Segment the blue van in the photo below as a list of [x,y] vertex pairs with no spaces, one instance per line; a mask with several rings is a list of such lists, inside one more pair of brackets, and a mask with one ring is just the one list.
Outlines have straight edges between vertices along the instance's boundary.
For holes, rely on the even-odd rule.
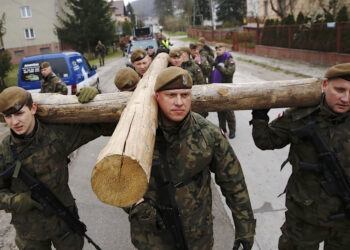
[[94,65],[90,66],[88,60],[81,54],[77,52],[61,52],[59,53],[42,54],[23,58],[20,62],[18,76],[18,86],[23,88],[33,93],[40,92],[41,86],[41,79],[40,64],[45,61],[49,62],[54,73],[61,78],[63,82],[67,85],[68,90],[68,94],[76,94],[79,89],[86,86],[96,86],[98,89],[99,77],[96,71],[97,67]]

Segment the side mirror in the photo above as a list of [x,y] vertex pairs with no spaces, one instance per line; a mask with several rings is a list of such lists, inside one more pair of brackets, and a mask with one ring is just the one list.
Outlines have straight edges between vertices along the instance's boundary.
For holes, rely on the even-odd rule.
[[93,71],[97,69],[97,66],[96,65],[92,65],[92,67],[91,67]]

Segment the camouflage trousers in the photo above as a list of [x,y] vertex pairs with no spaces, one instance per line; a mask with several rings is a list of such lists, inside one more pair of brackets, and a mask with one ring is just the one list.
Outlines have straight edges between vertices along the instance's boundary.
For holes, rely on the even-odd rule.
[[235,132],[236,128],[236,121],[234,111],[221,111],[223,112],[218,112],[219,125],[221,129],[225,132],[227,131],[226,128],[226,121],[227,123],[229,130]]
[[286,220],[284,224],[281,228],[282,234],[279,240],[279,250],[319,250],[319,244],[324,241],[324,250],[346,250],[350,249],[350,228],[345,228],[323,227],[310,224],[295,216],[288,211],[286,213]]
[[15,242],[19,250],[52,250],[51,245],[52,243],[56,250],[79,250],[83,249],[84,242],[84,238],[81,236],[77,234],[70,234],[66,237],[67,238],[61,239],[62,236],[56,237],[52,239],[40,241],[38,240],[34,240],[22,239],[17,235],[16,234]]

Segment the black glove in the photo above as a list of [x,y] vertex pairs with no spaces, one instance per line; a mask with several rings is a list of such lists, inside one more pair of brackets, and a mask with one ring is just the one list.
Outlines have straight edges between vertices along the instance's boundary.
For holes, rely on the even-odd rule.
[[244,250],[251,250],[254,242],[254,237],[249,237],[251,238],[245,238],[239,239],[234,241],[233,250],[238,250],[241,245],[242,245],[243,249]]
[[252,115],[253,119],[257,119],[264,120],[268,122],[269,120],[269,118],[268,113],[270,109],[257,109],[252,111]]

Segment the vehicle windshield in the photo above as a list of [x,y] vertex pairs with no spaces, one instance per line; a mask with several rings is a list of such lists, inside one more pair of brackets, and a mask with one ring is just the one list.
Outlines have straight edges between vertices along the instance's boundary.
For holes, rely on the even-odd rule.
[[[41,80],[42,76],[40,70],[40,65],[43,61],[43,60],[39,60],[37,61],[31,61],[23,63],[23,65],[21,71],[21,80],[24,82],[30,82],[37,81]],[[49,62],[52,68],[53,72],[61,78],[68,77],[69,77],[69,71],[66,63],[64,59],[65,58],[55,58],[53,59],[49,59],[45,60]]]
[[139,49],[143,49],[145,50],[149,45],[153,46],[155,51],[156,51],[158,46],[156,41],[152,39],[153,40],[149,39],[151,40],[138,40],[132,41],[132,45],[129,50],[130,55],[134,50]]

